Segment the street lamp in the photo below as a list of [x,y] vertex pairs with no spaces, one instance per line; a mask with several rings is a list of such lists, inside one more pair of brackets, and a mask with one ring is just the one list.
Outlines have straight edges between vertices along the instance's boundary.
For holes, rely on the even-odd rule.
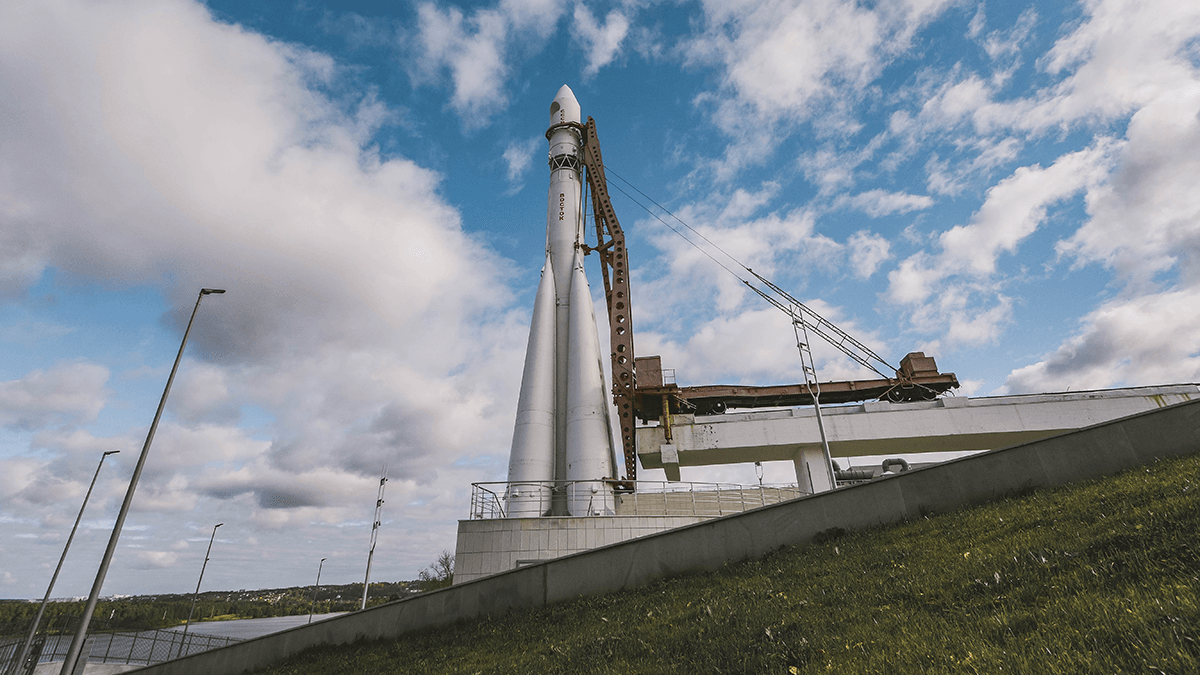
[[312,602],[310,606],[310,615],[308,621],[311,624],[315,602],[319,588],[319,583],[323,562],[328,558],[322,558],[320,562],[313,595]]
[[104,451],[98,465],[76,520],[68,538],[58,565],[53,575],[43,600],[35,616],[25,641],[15,662],[18,669],[22,667],[28,655],[38,627],[67,554],[74,537],[104,461],[109,455],[119,453],[119,450]]
[[181,640],[177,658],[181,657],[194,610],[203,576],[215,538],[216,530],[224,524],[219,522],[214,528],[210,539],[210,543],[207,550],[191,605]]
[[220,289],[201,288],[162,396],[119,512],[87,602],[81,617],[79,626],[73,638],[59,675],[72,675],[84,643],[92,616],[127,515],[142,471],[184,351],[192,325],[203,297],[212,294],[223,294],[226,290]]
[[365,609],[367,604],[371,566],[374,551],[377,543],[378,529],[381,524],[381,515],[385,485],[388,480],[386,476],[388,466],[384,464],[383,473],[381,477],[371,535],[362,600],[360,609]]

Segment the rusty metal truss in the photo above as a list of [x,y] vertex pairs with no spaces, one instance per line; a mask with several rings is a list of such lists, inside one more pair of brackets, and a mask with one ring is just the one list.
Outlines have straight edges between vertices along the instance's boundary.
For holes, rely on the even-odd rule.
[[583,163],[586,168],[586,178],[590,191],[598,244],[594,247],[583,246],[585,253],[597,252],[600,260],[609,318],[611,351],[612,393],[618,415],[626,472],[625,480],[636,480],[637,466],[634,405],[636,380],[628,261],[624,235],[612,205],[608,190],[595,121],[590,116],[583,130]]

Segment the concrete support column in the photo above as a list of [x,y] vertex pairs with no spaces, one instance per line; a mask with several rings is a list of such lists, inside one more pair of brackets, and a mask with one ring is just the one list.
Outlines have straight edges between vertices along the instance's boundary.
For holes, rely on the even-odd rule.
[[680,482],[681,478],[678,453],[677,446],[673,444],[663,444],[661,447],[661,454],[663,467],[668,481],[675,482]]
[[822,448],[802,448],[793,458],[798,486],[802,492],[818,493],[832,490],[835,486],[830,483],[829,472],[826,467]]

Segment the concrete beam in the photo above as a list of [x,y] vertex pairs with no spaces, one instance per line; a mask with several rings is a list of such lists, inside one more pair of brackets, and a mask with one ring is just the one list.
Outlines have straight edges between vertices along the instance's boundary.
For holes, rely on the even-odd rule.
[[[950,397],[928,402],[897,403],[874,401],[856,405],[821,407],[832,457],[986,450],[1034,441],[1088,426],[1200,398],[1200,387],[1192,384],[1062,393],[973,398]],[[674,415],[671,420],[672,444],[665,446],[662,426],[637,428],[638,457],[643,468],[665,468],[669,480],[679,480],[679,467],[783,460],[796,462],[798,478],[804,488],[808,472],[799,458],[811,452],[821,453],[821,442],[815,415],[810,407],[712,416]]]

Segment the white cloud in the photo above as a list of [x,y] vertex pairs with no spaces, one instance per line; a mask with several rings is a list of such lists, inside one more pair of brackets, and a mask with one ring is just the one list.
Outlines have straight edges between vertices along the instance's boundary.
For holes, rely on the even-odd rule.
[[994,341],[1003,325],[1010,321],[1012,301],[1000,292],[997,264],[1001,255],[1015,253],[1019,245],[1043,223],[1050,207],[1085,190],[1094,191],[1104,182],[1113,163],[1113,154],[1119,144],[1101,136],[1090,148],[1061,156],[1048,168],[1035,165],[1020,168],[988,190],[985,200],[967,225],[958,225],[942,233],[938,240],[941,250],[935,255],[922,251],[910,256],[889,274],[888,298],[893,302],[910,305],[912,324],[926,333],[944,329],[949,343],[979,344]]
[[1039,362],[1014,370],[1007,379],[1006,386],[1015,392],[1105,388],[1120,384],[1156,384],[1200,381],[1200,351],[1195,336],[1200,334],[1200,289],[1190,287],[1106,303],[1083,319],[1081,331]]
[[1031,35],[1038,18],[1037,12],[1032,6],[1022,12],[1013,26],[1007,30],[997,30],[990,33],[982,42],[982,46],[990,58],[997,59],[1016,56]]
[[417,47],[412,54],[419,70],[411,73],[418,82],[426,78],[439,78],[444,70],[449,71],[454,91],[450,102],[468,129],[486,126],[490,115],[504,108],[508,102],[506,83],[512,72],[515,55],[528,51],[536,53],[555,28],[564,10],[563,4],[551,0],[501,0],[493,8],[474,8],[468,15],[456,6],[443,8],[430,1],[418,5],[418,23],[415,39]]
[[[506,451],[494,430],[509,427],[524,337],[507,314],[506,264],[462,229],[458,213],[438,195],[440,176],[400,156],[380,157],[371,136],[389,113],[369,96],[350,101],[321,93],[344,73],[332,59],[215,21],[203,6],[182,0],[102,4],[62,1],[0,4],[0,147],[0,283],[6,296],[23,294],[48,271],[117,289],[147,285],[162,293],[170,310],[162,320],[181,335],[201,285],[229,289],[205,300],[134,505],[136,517],[152,530],[158,513],[228,513],[245,531],[294,505],[308,517],[344,518],[348,504],[376,479],[381,463],[389,461],[397,494],[426,500],[411,522],[450,537],[466,484],[486,477],[454,463]],[[104,449],[129,450],[111,460],[126,477],[146,432],[142,425],[117,438],[78,428],[106,410],[108,370],[98,365],[64,364],[0,385],[0,423],[25,429],[63,426],[35,434],[29,451],[47,453],[49,461],[4,460],[5,489],[35,514],[61,509],[61,498],[85,487],[91,475],[62,474],[76,456]],[[543,35],[531,19],[558,10],[540,3],[501,3],[505,28]],[[116,468],[104,472],[89,510],[111,507]],[[469,111],[489,84],[462,76],[460,101]],[[471,40],[489,37],[487,16],[459,23]],[[238,427],[242,407],[258,408],[264,428]],[[301,544],[271,539],[280,550]],[[170,565],[169,554],[146,562]]]
[[77,424],[92,422],[103,408],[110,393],[106,386],[109,376],[108,368],[100,365],[85,363],[58,364],[49,370],[34,370],[21,379],[0,383],[0,426],[25,430],[34,430],[55,424]]
[[[989,82],[976,75],[965,75],[944,87],[925,104],[922,114],[947,126],[969,119],[977,131],[985,134],[1004,129],[1019,129],[1038,133],[1101,120],[1114,120],[1130,114],[1166,92],[1188,86],[1195,78],[1195,65],[1187,53],[1200,28],[1200,4],[1168,0],[1133,2],[1126,0],[1099,0],[1083,4],[1085,17],[1072,32],[1059,39],[1037,65],[1054,82],[1030,96],[1001,101],[995,89],[1006,81],[1006,76]],[[999,36],[992,51],[1009,54],[1012,37],[1023,38],[1034,19],[1022,15],[1010,36]]]
[[1103,0],[1085,4],[1086,18],[1076,30],[1058,41],[1040,65],[1050,74],[1058,74],[1076,65],[1074,71],[1028,114],[1027,124],[1056,124],[1095,115],[1108,119],[1126,114],[1164,93],[1194,81],[1196,68],[1187,55],[1186,46],[1194,40],[1200,27],[1200,4],[1170,0],[1135,2],[1128,0]]
[[46,450],[56,454],[61,453],[73,454],[82,453],[99,453],[110,450],[123,450],[132,449],[131,444],[140,441],[132,436],[100,437],[94,435],[86,429],[76,428],[69,429],[54,429],[44,430],[35,434],[30,444],[31,448]]
[[1119,155],[1119,165],[1110,182],[1091,196],[1088,207],[1092,218],[1073,235],[1059,244],[1059,251],[1083,262],[1098,261],[1114,267],[1125,278],[1144,286],[1157,275],[1181,264],[1193,284],[1200,269],[1200,193],[1195,189],[1200,163],[1200,82],[1199,77],[1192,87],[1169,92],[1151,102],[1132,117],[1128,127],[1127,140]]
[[142,561],[144,567],[169,568],[173,567],[178,563],[179,557],[178,552],[166,551],[139,550],[137,553],[138,560]]
[[950,291],[942,294],[939,310],[940,318],[947,323],[946,339],[949,344],[988,344],[996,341],[1003,326],[1012,321],[1012,305],[1011,298],[999,294],[991,307],[975,307],[968,310],[965,300],[965,295],[955,291]]
[[[702,322],[681,342],[658,333],[646,332],[639,335],[639,352],[645,355],[656,354],[663,356],[663,367],[675,369],[678,382],[682,385],[724,383],[754,384],[793,383],[805,381],[790,317],[774,307],[768,307],[723,313]],[[861,379],[865,371],[826,342],[813,336],[812,349],[821,381]],[[832,306],[818,299],[804,301],[812,309],[876,349],[880,349],[881,341]]]
[[178,379],[178,385],[173,385],[171,394],[172,414],[189,422],[217,421],[236,422],[241,415],[237,405],[238,399],[231,390],[230,373],[225,369],[211,364],[189,363]]
[[863,279],[868,279],[876,272],[881,264],[891,258],[890,244],[887,239],[864,230],[854,233],[848,241],[851,266],[856,277]]
[[1059,157],[1048,169],[1037,165],[1018,168],[1012,175],[989,189],[983,204],[967,225],[956,226],[941,234],[939,241],[942,251],[934,258],[923,252],[911,256],[896,270],[889,274],[889,297],[903,303],[923,302],[930,294],[934,283],[954,275],[964,275],[969,278],[983,278],[995,273],[998,255],[1015,251],[1020,242],[1034,232],[1044,219],[1050,206],[1104,180],[1111,163],[1112,142],[1101,138],[1093,147]]
[[[71,333],[75,329],[69,326],[26,320],[0,328],[0,339],[28,347],[34,346],[41,342],[62,337]],[[4,295],[4,282],[0,279],[0,298]]]
[[10,504],[13,497],[27,488],[46,465],[46,461],[30,458],[17,457],[0,459],[0,496],[6,504]]
[[960,159],[943,159],[936,153],[931,153],[924,166],[927,176],[926,184],[930,192],[942,195],[956,196],[963,192],[971,180],[984,176],[994,169],[1016,159],[1022,146],[1018,139],[1011,137],[996,138],[979,138],[965,146],[963,150],[964,157]]
[[1058,250],[1081,265],[1098,262],[1114,269],[1125,286],[1118,297],[1106,302],[1083,318],[1078,332],[1038,362],[1012,371],[1006,385],[1014,391],[1106,387],[1119,385],[1200,381],[1200,355],[1195,337],[1200,331],[1200,200],[1194,187],[1200,166],[1195,150],[1200,144],[1200,83],[1165,93],[1144,106],[1129,121],[1126,143],[1119,149],[1118,166],[1108,182],[1088,195],[1089,220],[1071,236],[1059,241]]
[[804,173],[806,179],[818,186],[821,195],[826,196],[853,185],[860,166],[872,159],[887,139],[887,132],[877,135],[862,147],[855,149],[840,148],[831,142],[814,151],[801,154],[797,160],[797,164]]
[[842,202],[861,211],[874,218],[894,214],[901,214],[917,210],[922,210],[931,207],[934,203],[933,199],[926,195],[914,195],[903,192],[890,192],[879,189],[875,189],[845,198]]
[[1010,176],[989,189],[984,203],[972,217],[970,224],[953,228],[941,235],[942,261],[948,266],[969,267],[974,274],[989,274],[994,271],[998,254],[1013,252],[1021,241],[1034,232],[1044,219],[1048,207],[1086,188],[1097,185],[1107,177],[1111,162],[1112,142],[1102,137],[1090,148],[1059,157],[1050,167],[1044,169],[1037,165],[1019,168]]
[[584,73],[585,78],[595,76],[600,69],[612,62],[629,30],[630,22],[623,12],[616,10],[609,12],[601,26],[586,5],[580,3],[575,5],[571,30],[576,39],[581,42],[587,55]]
[[967,37],[973,39],[979,36],[982,32],[986,25],[986,3],[979,1],[976,11],[968,25]]
[[983,35],[984,11],[982,4],[971,21],[968,37],[978,40],[993,61],[977,73],[961,61],[944,71],[931,67],[920,72],[916,83],[900,98],[920,102],[917,110],[898,109],[891,116],[887,132],[901,140],[900,147],[890,153],[882,165],[891,168],[918,154],[923,144],[934,142],[954,147],[950,152],[940,148],[926,160],[927,186],[931,193],[956,196],[980,183],[995,168],[1011,163],[1030,140],[1118,121],[1171,92],[1180,92],[1196,86],[1196,58],[1190,53],[1200,32],[1200,5],[1167,0],[1138,4],[1125,0],[1098,0],[1081,4],[1085,16],[1056,41],[1052,49],[1037,60],[1038,78],[1047,82],[1014,95],[1007,89],[1022,62],[1039,19],[1034,8],[1026,9],[1012,25]]
[[700,103],[715,102],[712,120],[735,140],[714,168],[719,179],[727,179],[745,165],[766,161],[780,138],[789,132],[780,122],[810,121],[828,134],[839,135],[857,132],[861,124],[847,111],[890,61],[910,48],[913,34],[953,2],[940,0],[893,3],[870,9],[859,4],[814,0],[768,3],[745,3],[711,0],[704,2],[706,29],[685,44],[685,53],[693,63],[718,63],[725,71],[725,100],[710,94],[697,98]]
[[[802,208],[783,214],[772,213],[747,218],[761,207],[763,193],[735,192],[732,196],[715,196],[706,203],[682,208],[676,214],[696,231],[683,233],[699,247],[692,246],[674,233],[647,222],[650,243],[661,252],[658,259],[638,263],[638,295],[650,316],[667,317],[675,311],[668,307],[690,305],[713,294],[712,303],[720,313],[730,311],[741,305],[748,291],[739,278],[722,270],[717,264],[728,266],[735,274],[747,275],[739,269],[742,264],[769,278],[781,267],[800,257],[817,262],[809,264],[809,268],[834,272],[843,256],[842,245],[814,232],[815,214]],[[763,189],[769,193],[778,187],[769,184]]]
[[514,186],[513,191],[518,191],[523,184],[522,179],[532,164],[534,154],[543,141],[539,136],[521,141],[512,141],[506,148],[502,156],[507,166],[507,176],[509,183]]
[[838,84],[859,89],[876,78],[889,57],[907,50],[913,31],[950,3],[900,3],[873,11],[855,4],[803,0],[796,2],[760,4],[705,2],[706,13],[711,29],[691,46],[696,54],[719,58],[728,68],[728,82],[742,102],[753,107],[760,116],[769,119],[781,116],[808,117],[819,100],[832,96]]

